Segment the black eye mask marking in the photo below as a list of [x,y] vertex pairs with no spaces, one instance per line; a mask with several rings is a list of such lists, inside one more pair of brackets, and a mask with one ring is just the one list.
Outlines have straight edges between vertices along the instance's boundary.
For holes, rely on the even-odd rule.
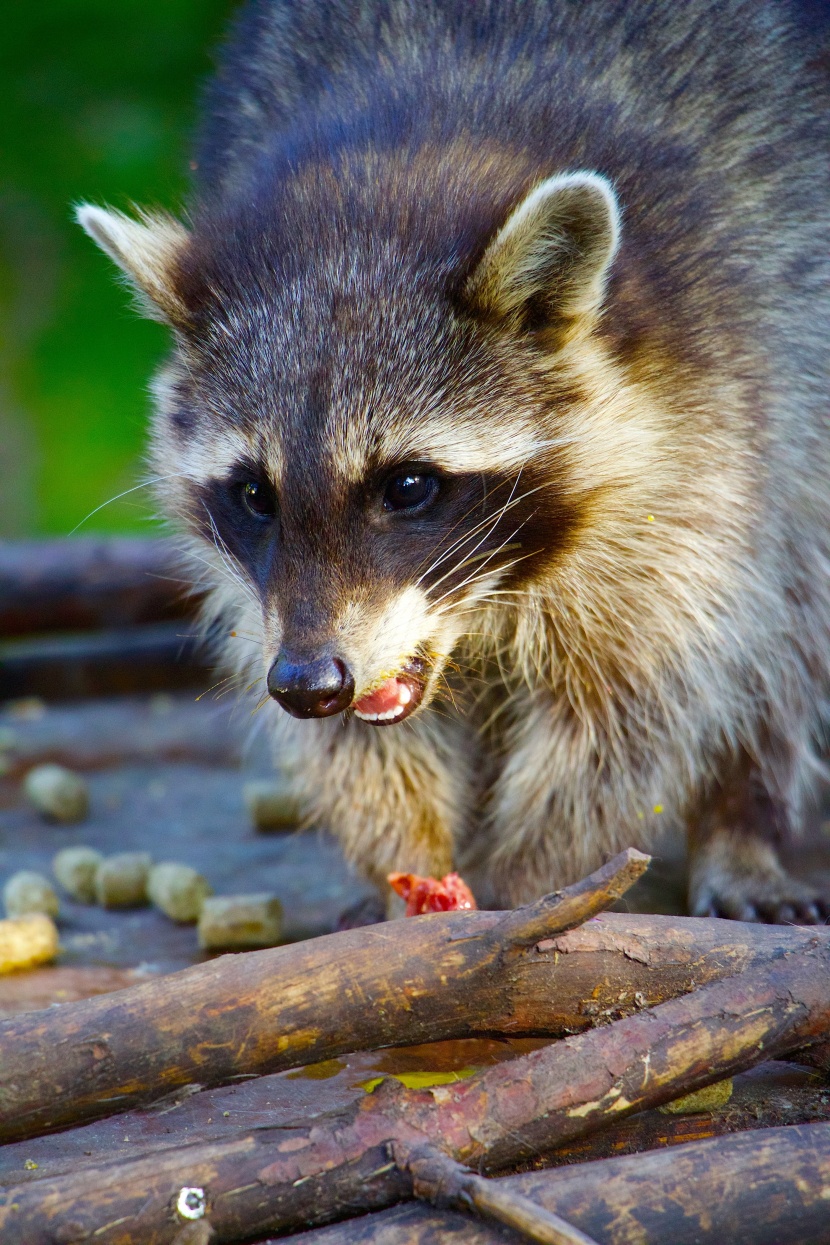
[[573,537],[576,517],[547,473],[535,473],[530,466],[518,475],[494,472],[443,477],[440,499],[444,503],[428,513],[436,518],[414,579],[424,587],[434,603],[472,590],[476,581],[502,570],[499,590],[520,588],[557,560]]
[[387,468],[353,488],[343,489],[320,473],[288,480],[282,496],[255,465],[243,464],[224,477],[195,488],[190,516],[204,538],[235,559],[265,600],[276,593],[282,609],[301,599],[317,611],[335,610],[348,600],[392,591],[418,583],[434,603],[468,595],[476,581],[501,570],[500,590],[521,588],[558,558],[572,537],[577,520],[547,473],[535,475],[530,466],[521,473],[447,473],[431,464],[411,463]]
[[217,547],[223,556],[235,559],[248,573],[261,590],[265,587],[274,546],[279,534],[279,509],[276,491],[263,472],[247,464],[241,464],[224,477],[210,480],[195,487],[191,510],[192,520],[202,536]]

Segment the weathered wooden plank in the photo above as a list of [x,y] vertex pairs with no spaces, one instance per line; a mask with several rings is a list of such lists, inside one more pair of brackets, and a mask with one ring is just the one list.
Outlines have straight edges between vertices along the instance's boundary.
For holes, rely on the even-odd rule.
[[[197,700],[198,692],[165,693],[83,700],[78,702],[0,707],[0,755],[4,780],[14,782],[35,765],[54,762],[79,770],[99,770],[137,763],[197,762],[228,767],[239,766],[245,739],[248,714],[236,706],[233,693],[216,700],[211,692]],[[215,680],[206,675],[199,691],[209,689]],[[228,684],[220,683],[217,693]]]

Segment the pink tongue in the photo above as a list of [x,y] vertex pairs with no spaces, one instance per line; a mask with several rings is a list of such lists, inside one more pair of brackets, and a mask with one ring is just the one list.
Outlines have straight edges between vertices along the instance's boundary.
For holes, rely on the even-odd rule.
[[401,692],[405,689],[409,691],[407,684],[402,680],[395,677],[389,679],[378,688],[361,699],[354,703],[354,707],[358,712],[368,714],[380,714],[396,709],[403,703],[408,703],[410,698],[404,693],[405,698],[402,702]]

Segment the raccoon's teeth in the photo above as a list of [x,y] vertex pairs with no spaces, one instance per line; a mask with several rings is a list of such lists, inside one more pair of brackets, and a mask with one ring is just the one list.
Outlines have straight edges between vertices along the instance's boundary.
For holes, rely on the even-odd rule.
[[354,711],[357,717],[365,721],[383,723],[392,723],[405,716],[416,707],[419,698],[406,676],[390,678],[378,688],[358,700],[354,705]]
[[[403,703],[400,707],[392,709],[379,713],[366,713],[359,710],[355,710],[357,716],[363,720],[368,721],[391,721],[401,716],[405,707]],[[411,700],[411,693],[407,698],[406,704]]]

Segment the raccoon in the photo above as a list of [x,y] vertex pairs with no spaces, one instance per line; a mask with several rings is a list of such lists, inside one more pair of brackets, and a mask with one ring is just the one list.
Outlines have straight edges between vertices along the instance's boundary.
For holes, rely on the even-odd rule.
[[830,672],[830,439],[827,428],[830,321],[830,111],[826,15],[779,0],[261,0],[242,10],[207,96],[187,225],[170,216],[81,206],[77,220],[129,278],[145,311],[171,325],[174,353],[156,379],[151,466],[165,511],[185,529],[212,586],[208,616],[224,631],[228,662],[265,704],[278,755],[299,778],[313,820],[335,830],[349,859],[381,885],[388,871],[473,870],[493,903],[517,904],[574,880],[625,844],[647,846],[666,824],[689,829],[691,911],[748,920],[822,922],[830,913],[830,893],[791,878],[778,851],[799,830],[817,781],[816,747]]

